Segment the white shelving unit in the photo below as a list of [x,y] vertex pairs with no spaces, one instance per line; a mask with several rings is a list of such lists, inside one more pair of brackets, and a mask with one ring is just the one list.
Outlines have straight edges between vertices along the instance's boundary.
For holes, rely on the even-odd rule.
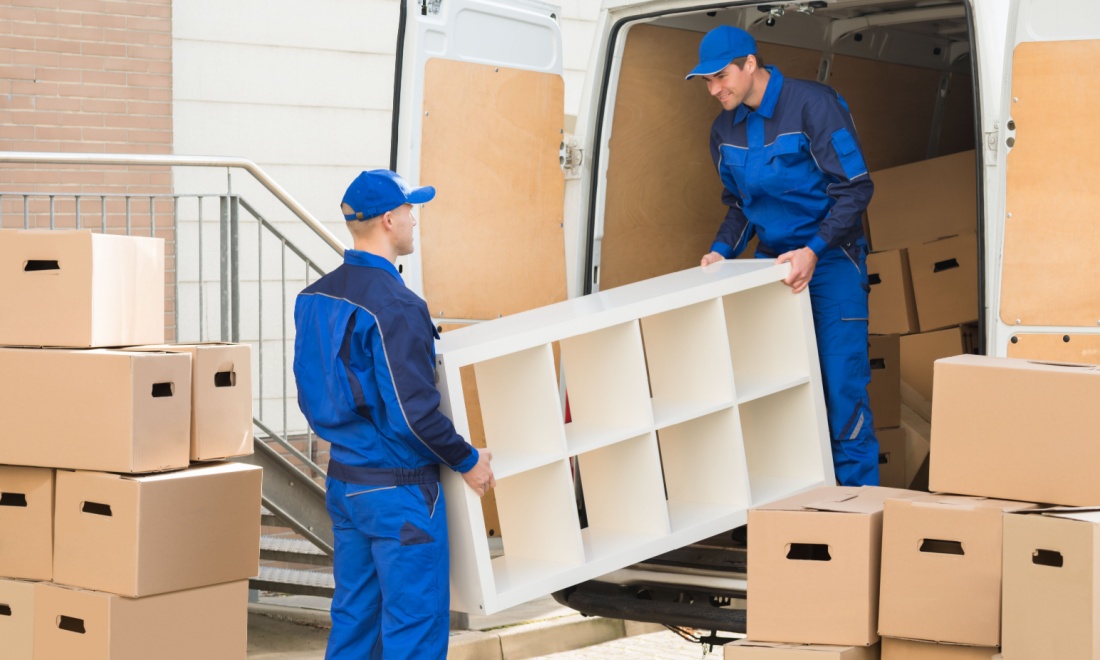
[[[736,260],[683,271],[445,333],[438,346],[441,406],[465,437],[469,430],[460,369],[473,366],[488,450],[492,451],[503,553],[491,559],[480,499],[467,488],[460,475],[444,470],[452,556],[452,609],[487,615],[744,524],[748,507],[834,482],[818,362],[808,293],[794,294],[782,281],[790,267],[765,260]],[[587,523],[583,529],[577,506],[577,492],[582,494]],[[562,389],[554,359],[554,343],[560,348]],[[570,419],[566,424],[562,390],[567,393]]]

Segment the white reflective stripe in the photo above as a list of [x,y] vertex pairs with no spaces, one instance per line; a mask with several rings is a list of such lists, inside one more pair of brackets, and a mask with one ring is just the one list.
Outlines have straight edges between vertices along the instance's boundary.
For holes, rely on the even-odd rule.
[[348,498],[364,494],[372,493],[386,490],[395,489],[397,486],[390,486],[388,487],[381,487],[363,491],[355,492],[356,493],[345,494],[345,497]]
[[437,508],[437,504],[442,491],[441,484],[437,484],[437,492],[434,500],[432,504],[430,517],[434,519],[434,514]]
[[333,296],[319,292],[312,294],[299,294],[302,295],[318,295],[335,300],[341,300],[358,308],[371,315],[379,332],[386,364],[397,400],[399,409],[406,424],[412,434],[444,464],[454,468],[419,436],[410,424],[402,403],[400,394],[397,389],[389,359],[385,341],[385,337],[376,315],[368,309],[356,303],[345,298]]
[[800,132],[790,132],[777,135],[774,141],[763,146],[766,148],[772,146],[780,138],[789,135],[798,135],[800,134],[806,136],[805,132],[798,131]]
[[864,421],[864,415],[861,411],[859,419],[849,438],[849,440],[855,439],[858,435]]

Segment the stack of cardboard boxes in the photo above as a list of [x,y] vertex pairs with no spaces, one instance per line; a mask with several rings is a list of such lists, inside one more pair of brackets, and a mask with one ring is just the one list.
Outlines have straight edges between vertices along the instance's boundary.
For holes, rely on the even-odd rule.
[[937,358],[975,352],[976,321],[978,313],[978,282],[976,226],[977,213],[974,152],[970,151],[914,163],[872,173],[875,189],[867,215],[868,240],[873,250],[867,260],[870,294],[869,326],[872,381],[869,390],[881,452],[882,486],[911,487],[927,455],[932,393],[932,365]]
[[[0,489],[0,656],[12,660],[245,658],[247,635],[247,580],[258,572],[261,469],[220,459],[252,453],[250,352],[248,345],[164,345],[164,244],[162,239],[95,234],[84,231],[1,231],[0,239]],[[102,348],[136,346],[123,351]]]
[[1100,423],[1100,367],[961,355],[935,362],[934,422],[931,437],[930,485],[935,494],[877,487],[820,489],[749,511],[748,639],[725,647],[729,660],[935,659],[1086,660],[1100,657],[1100,480],[1100,445],[1094,439]]

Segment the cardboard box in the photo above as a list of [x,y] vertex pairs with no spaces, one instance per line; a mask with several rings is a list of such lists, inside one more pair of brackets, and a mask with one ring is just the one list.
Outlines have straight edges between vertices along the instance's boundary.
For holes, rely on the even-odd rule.
[[0,644],[5,660],[34,660],[43,657],[34,655],[35,583],[18,580],[0,579]]
[[972,232],[909,247],[909,259],[919,326],[924,332],[977,320],[979,313],[978,290],[978,255],[976,234]]
[[933,365],[936,360],[966,353],[964,335],[960,326],[936,331],[904,336],[900,338],[900,389],[902,402],[929,421],[931,417],[931,404],[933,396]]
[[825,487],[749,510],[748,580],[752,587],[751,605],[747,613],[747,632],[749,639],[776,642],[865,646],[877,643],[879,572],[883,502],[889,498],[905,498],[917,494],[897,489],[873,487]]
[[191,398],[192,402],[190,460],[195,461],[210,461],[251,454],[253,450],[252,384],[251,347],[247,344],[239,344],[210,342],[197,344],[174,344],[133,347],[126,350],[177,352],[191,354]]
[[0,325],[0,345],[88,348],[164,342],[165,280],[164,240],[159,238],[99,234],[84,230],[0,230]]
[[868,388],[868,392],[875,428],[891,428],[899,425],[901,400],[900,390],[901,374],[899,337],[895,335],[873,335],[868,338],[868,352],[871,370],[871,378]]
[[[902,408],[902,423],[901,428],[905,431],[906,439],[906,480],[910,489],[927,491],[927,463],[930,450],[931,424],[903,403]],[[923,465],[924,473],[923,482],[919,484],[916,481]]]
[[137,599],[126,598],[113,594],[82,590],[44,583],[37,584],[36,590],[34,643],[36,660],[244,660],[247,652],[248,614],[247,610],[248,582],[243,580],[234,582]]
[[56,492],[54,578],[58,583],[133,597],[140,597],[249,578],[258,574],[261,494],[261,468],[234,462],[193,467],[183,471],[143,476],[131,476],[92,472],[58,471]]
[[801,645],[797,644],[758,642],[745,639],[726,644],[723,648],[725,660],[876,660],[880,658],[879,645],[861,646]]
[[1003,555],[1004,576],[1002,652],[1006,660],[1025,660],[1033,658],[1056,658],[1060,660],[1090,659],[1100,657],[1100,613],[1098,606],[1100,587],[1100,510],[1047,509],[1026,511],[1005,516]]
[[1000,647],[1002,519],[1004,512],[1036,507],[1034,504],[981,498],[931,494],[903,500],[890,500],[884,505],[879,630],[881,636],[990,647]]
[[146,472],[187,467],[189,463],[191,398],[190,357],[181,354],[124,352],[104,350],[0,349],[0,438],[0,464],[21,465],[120,472]]
[[1084,506],[1100,504],[1100,444],[1095,441],[1100,422],[1100,366],[1053,364],[1018,359],[977,356],[959,356],[936,361],[929,487],[935,491],[986,496],[1023,501]]
[[903,428],[898,427],[887,429],[876,429],[876,434],[879,444],[879,468],[880,486],[894,488],[908,488],[909,482],[906,477],[906,434]]
[[871,253],[867,257],[868,280],[870,285],[869,302],[869,318],[868,329],[871,334],[906,334],[920,331],[913,290],[908,253],[905,249],[882,252]]
[[978,216],[976,186],[975,151],[968,151],[874,172],[871,176],[876,188],[867,210],[871,241],[877,251],[892,250],[976,230]]
[[882,660],[991,660],[997,657],[998,648],[967,646],[899,639],[893,639],[884,637],[882,641]]
[[0,576],[36,580],[50,580],[52,575],[54,486],[54,470],[46,468],[0,466]]

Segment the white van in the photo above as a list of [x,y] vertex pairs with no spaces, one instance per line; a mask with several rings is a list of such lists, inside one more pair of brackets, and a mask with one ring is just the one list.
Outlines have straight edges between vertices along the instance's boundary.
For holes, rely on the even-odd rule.
[[[721,184],[708,152],[709,128],[720,109],[699,80],[684,82],[702,35],[717,25],[738,25],[756,36],[762,57],[789,77],[815,79],[836,88],[849,103],[871,173],[974,149],[976,200],[972,210],[977,239],[974,319],[979,321],[977,350],[985,354],[1096,362],[1100,343],[1100,230],[1091,213],[1100,207],[1100,186],[1091,178],[1100,161],[1092,115],[1100,98],[1100,3],[1095,0],[827,0],[784,2],[681,0],[606,0],[600,16],[575,127],[564,124],[561,37],[556,7],[532,0],[409,0],[398,59],[393,165],[411,180],[433,183],[444,194],[421,211],[421,262],[405,264],[409,285],[422,290],[441,326],[483,320],[697,265],[722,221]],[[558,594],[562,601],[587,613],[742,633],[743,557],[716,539]],[[936,201],[936,190],[913,199],[914,208]]]

